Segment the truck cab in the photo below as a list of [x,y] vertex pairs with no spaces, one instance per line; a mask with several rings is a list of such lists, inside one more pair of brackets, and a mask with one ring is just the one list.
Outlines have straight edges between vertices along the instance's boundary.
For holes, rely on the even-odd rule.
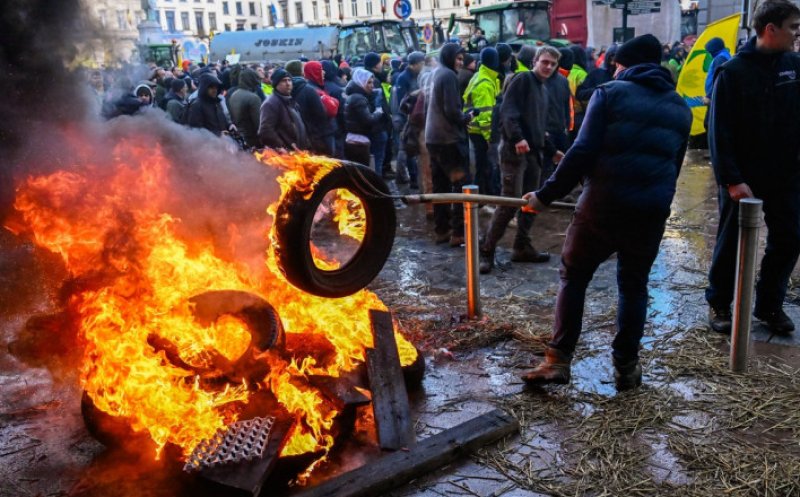
[[418,45],[410,30],[397,21],[366,21],[362,23],[341,26],[339,30],[338,51],[345,58],[357,58],[362,59],[368,52],[388,53],[394,56],[401,57],[413,51],[418,49]]
[[474,16],[477,24],[484,32],[488,42],[493,45],[497,43],[507,43],[518,47],[524,44],[537,44],[541,42],[550,42],[552,38],[551,31],[551,18],[550,13],[552,2],[548,0],[534,0],[530,1],[523,1],[503,2],[489,6],[472,9],[471,12]]

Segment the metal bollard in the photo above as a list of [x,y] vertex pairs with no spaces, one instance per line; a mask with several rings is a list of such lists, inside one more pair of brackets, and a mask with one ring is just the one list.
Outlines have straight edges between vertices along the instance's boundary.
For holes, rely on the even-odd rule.
[[762,211],[762,200],[751,198],[739,200],[739,241],[738,246],[735,291],[730,356],[730,369],[735,372],[741,372],[746,371],[750,344],[750,334],[752,319],[752,307],[758,243],[759,229]]
[[[479,240],[479,220],[478,213],[479,207],[478,203],[472,202],[464,202],[465,240],[467,285],[468,315],[469,319],[473,319],[481,316],[480,293],[478,274],[479,264],[479,250],[478,246]],[[479,193],[479,188],[475,185],[464,185],[461,191],[465,194],[475,195]]]

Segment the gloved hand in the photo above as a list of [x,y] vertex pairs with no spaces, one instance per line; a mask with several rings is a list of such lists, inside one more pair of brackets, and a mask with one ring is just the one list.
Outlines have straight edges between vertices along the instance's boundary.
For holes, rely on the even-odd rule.
[[528,201],[527,205],[521,208],[522,211],[525,212],[537,214],[543,210],[547,206],[540,201],[534,192],[530,192],[525,194],[524,194],[522,198]]

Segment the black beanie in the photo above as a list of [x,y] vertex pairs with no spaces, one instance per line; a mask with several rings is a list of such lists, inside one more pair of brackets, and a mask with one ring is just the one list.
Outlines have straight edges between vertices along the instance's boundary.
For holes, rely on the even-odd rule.
[[371,70],[381,62],[381,58],[379,54],[372,52],[368,52],[364,57],[364,66],[366,70]]
[[567,47],[563,47],[558,49],[561,54],[559,61],[559,66],[567,71],[571,71],[573,67],[574,63],[574,56],[572,51]]
[[511,46],[507,44],[503,43],[497,43],[495,47],[498,53],[500,63],[502,64],[508,61],[511,57],[513,52]]
[[291,78],[290,73],[285,70],[286,69],[278,68],[273,71],[270,79],[273,87],[277,87],[281,80],[287,78]]
[[181,91],[186,85],[185,81],[179,78],[175,78],[171,80],[170,85],[170,89],[174,92],[176,93]]
[[615,62],[627,68],[635,65],[649,63],[660,64],[662,56],[662,48],[661,44],[657,38],[651,34],[645,34],[634,38],[621,45],[617,51],[615,58]]

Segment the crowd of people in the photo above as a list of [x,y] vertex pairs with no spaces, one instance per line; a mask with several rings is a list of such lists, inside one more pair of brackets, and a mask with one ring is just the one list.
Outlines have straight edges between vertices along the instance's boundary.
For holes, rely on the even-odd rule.
[[[515,229],[511,261],[540,264],[551,257],[533,246],[531,232],[537,214],[547,205],[583,185],[561,255],[561,278],[553,335],[543,362],[523,378],[532,385],[569,382],[570,361],[580,334],[586,288],[598,266],[616,252],[619,289],[618,332],[612,347],[618,389],[628,389],[642,383],[638,352],[646,318],[648,275],[657,254],[687,146],[693,115],[674,87],[687,51],[682,45],[664,45],[651,34],[597,51],[581,47],[523,46],[515,53],[510,45],[481,43],[478,55],[469,54],[459,43],[445,43],[435,58],[416,51],[401,59],[369,52],[363,59],[363,67],[352,67],[338,58],[319,61],[292,60],[284,65],[189,64],[168,69],[153,67],[139,85],[122,76],[115,81],[97,71],[88,76],[101,113],[107,118],[161,107],[168,119],[217,134],[232,133],[240,137],[244,148],[268,147],[281,151],[307,150],[368,165],[385,178],[431,193],[461,192],[462,186],[474,181],[481,193],[528,198],[528,208],[484,207],[492,216],[480,240],[480,273],[493,271],[496,249],[509,225]],[[800,11],[787,0],[765,0],[753,14],[756,34],[733,59],[720,39],[711,40],[706,48],[713,58],[706,87],[712,160],[720,187],[720,227],[706,296],[711,308],[711,328],[730,333],[738,200],[756,194],[763,199],[769,233],[764,267],[756,295],[756,316],[777,332],[791,332],[795,326],[781,309],[788,279],[800,253],[800,175],[796,129],[800,124],[799,59],[789,54],[798,39]],[[462,206],[437,203],[429,213],[435,242],[457,247],[465,241]]]

